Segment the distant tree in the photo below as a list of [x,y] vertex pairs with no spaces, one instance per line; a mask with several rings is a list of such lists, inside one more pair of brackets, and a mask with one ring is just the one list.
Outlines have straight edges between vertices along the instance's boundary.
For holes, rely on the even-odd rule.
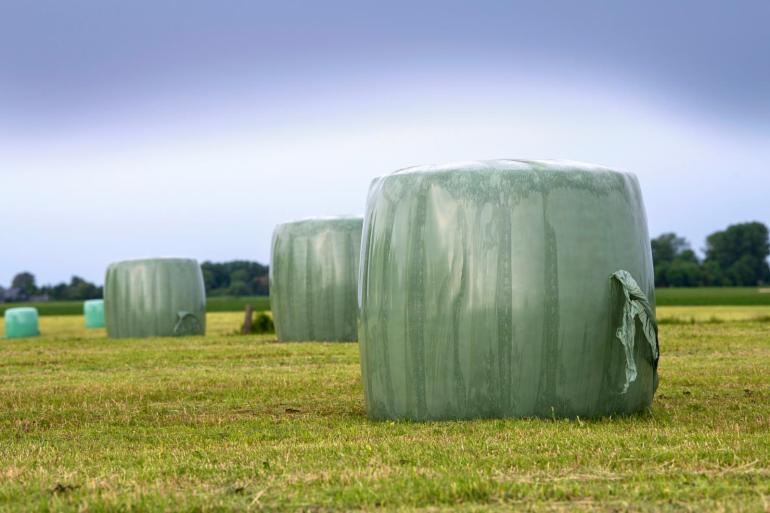
[[703,285],[708,286],[730,286],[731,284],[730,280],[724,275],[718,263],[711,261],[704,261],[702,266],[703,276]]
[[51,288],[50,296],[54,299],[59,300],[64,300],[68,299],[68,285],[63,282],[55,285]]
[[267,281],[268,267],[257,262],[249,261],[233,261],[221,263],[205,262],[201,265],[207,294],[211,296],[226,295],[265,295],[269,293]]
[[659,287],[672,286],[690,287],[702,285],[703,277],[701,266],[697,256],[691,249],[687,240],[672,233],[664,233],[651,241],[655,280],[655,285]]
[[230,286],[227,289],[227,294],[233,296],[241,296],[250,294],[250,290],[244,281],[236,280],[231,282]]
[[230,275],[230,279],[231,285],[235,282],[241,282],[245,285],[252,277],[247,269],[241,268],[240,269],[236,269],[232,271]]
[[76,300],[83,300],[99,298],[102,294],[100,288],[78,276],[73,276],[66,292],[67,299]]
[[687,249],[682,249],[680,253],[676,256],[674,260],[691,263],[700,264],[700,261],[694,251],[688,247]]
[[767,226],[760,222],[750,222],[731,225],[724,230],[713,233],[706,238],[705,261],[714,274],[718,274],[721,284],[741,286],[753,286],[770,281],[770,270],[767,259],[770,254],[770,244]]
[[19,289],[23,296],[28,297],[37,293],[38,289],[36,283],[35,276],[31,273],[26,271],[17,274],[12,281],[11,287]]
[[677,236],[674,232],[671,232],[662,234],[651,241],[651,248],[654,263],[659,264],[666,263],[671,264],[675,258],[690,248],[689,244],[685,238]]
[[57,300],[77,300],[96,299],[102,297],[103,288],[89,282],[78,276],[73,276],[69,284],[64,282],[54,285],[48,285],[40,288],[40,293],[48,295],[50,299]]
[[205,289],[208,292],[216,288],[215,276],[214,271],[210,269],[202,266],[202,270],[203,278]]
[[256,277],[254,286],[255,290],[258,295],[269,295],[269,278],[268,274],[260,276]]
[[665,277],[665,281],[669,286],[680,287],[695,287],[702,284],[703,274],[701,267],[698,262],[694,262],[682,259],[675,259],[672,263],[667,266]]

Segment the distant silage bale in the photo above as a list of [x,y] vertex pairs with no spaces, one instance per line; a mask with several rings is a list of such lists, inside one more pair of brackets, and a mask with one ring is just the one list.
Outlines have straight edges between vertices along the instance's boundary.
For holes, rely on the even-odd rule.
[[356,341],[357,302],[356,298],[358,266],[363,219],[357,216],[312,219],[281,224],[276,227],[273,235],[270,274],[271,305],[277,338],[282,341]]
[[112,263],[108,268],[105,279],[104,304],[107,333],[110,338],[199,335],[205,335],[205,291],[201,269],[196,260],[183,258],[153,258]]
[[84,316],[86,328],[101,328],[105,327],[104,304],[104,299],[94,299],[84,301]]
[[40,334],[39,330],[38,313],[37,309],[33,307],[19,307],[17,308],[11,308],[5,311],[4,316],[5,334],[6,338],[20,338],[37,336]]

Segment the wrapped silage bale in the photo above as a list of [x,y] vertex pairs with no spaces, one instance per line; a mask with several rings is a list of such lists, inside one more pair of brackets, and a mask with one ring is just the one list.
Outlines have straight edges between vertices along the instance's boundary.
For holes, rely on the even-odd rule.
[[275,228],[272,241],[270,273],[270,295],[272,312],[278,339],[282,341],[356,341],[357,304],[356,299],[358,268],[363,219],[359,217],[335,217],[304,220],[281,224]]
[[39,329],[39,322],[37,309],[33,307],[18,307],[5,310],[4,315],[5,338],[21,338],[38,336],[40,334]]
[[113,338],[200,335],[205,334],[205,291],[201,269],[196,260],[183,258],[154,258],[118,262],[110,265],[106,274],[104,296],[105,317],[108,337]]
[[364,225],[359,290],[359,338],[366,403],[369,416],[375,419],[456,419],[494,417],[589,417],[636,412],[649,408],[657,383],[658,344],[654,308],[654,285],[650,243],[639,183],[634,175],[573,162],[497,160],[410,168],[374,180],[370,189]]
[[102,328],[105,326],[104,305],[104,300],[100,299],[84,300],[84,319],[86,328]]

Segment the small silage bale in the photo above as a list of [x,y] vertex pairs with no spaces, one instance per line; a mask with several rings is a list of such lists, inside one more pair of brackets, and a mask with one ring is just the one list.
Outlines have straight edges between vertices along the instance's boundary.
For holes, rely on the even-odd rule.
[[100,299],[84,300],[84,312],[85,326],[90,329],[95,328],[102,328],[105,326],[104,309],[104,300]]
[[367,412],[373,419],[457,419],[495,417],[589,417],[637,412],[650,407],[657,384],[658,343],[654,309],[654,281],[647,222],[638,181],[634,175],[591,165],[570,162],[497,160],[408,168],[374,180],[370,189],[362,238],[359,337]]
[[335,217],[304,220],[281,224],[275,228],[272,241],[270,273],[270,291],[271,305],[277,338],[282,341],[356,341],[357,300],[356,296],[361,234],[363,220],[359,217]]
[[20,338],[40,336],[39,327],[38,312],[36,308],[32,307],[18,307],[5,310],[4,317],[5,338]]
[[114,263],[108,267],[105,280],[104,304],[107,333],[110,338],[200,335],[205,335],[205,319],[206,297],[201,269],[196,260],[183,258],[154,258],[150,259],[131,260]]

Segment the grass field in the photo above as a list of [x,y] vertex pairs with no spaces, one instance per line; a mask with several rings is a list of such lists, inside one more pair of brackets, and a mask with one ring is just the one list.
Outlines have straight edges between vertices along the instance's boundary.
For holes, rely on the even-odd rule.
[[768,511],[770,504],[770,323],[751,320],[770,316],[770,309],[681,309],[661,307],[659,319],[683,317],[688,322],[661,324],[661,383],[651,412],[639,416],[588,421],[492,420],[435,423],[371,422],[365,417],[356,344],[304,343],[278,344],[268,336],[235,336],[242,315],[238,313],[208,315],[208,337],[107,341],[102,330],[84,330],[80,317],[47,317],[40,320],[44,338],[0,341],[0,511],[243,511],[363,509],[498,511],[517,509],[561,511],[592,510]]
[[770,306],[770,287],[755,288],[747,287],[727,287],[721,288],[702,287],[698,288],[661,288],[656,290],[656,303],[660,306],[694,306],[717,305],[732,306],[743,305],[765,305]]
[[[749,288],[736,287],[732,288],[665,288],[656,290],[656,303],[660,306],[667,306],[742,305],[770,306],[770,288]],[[269,299],[266,295],[252,297],[212,297],[207,299],[207,312],[222,312],[243,311],[247,304],[251,304],[256,311],[269,310]],[[0,314],[4,313],[5,309],[20,306],[35,306],[41,315],[83,315],[83,301],[50,301],[52,302],[15,304],[0,304]]]

